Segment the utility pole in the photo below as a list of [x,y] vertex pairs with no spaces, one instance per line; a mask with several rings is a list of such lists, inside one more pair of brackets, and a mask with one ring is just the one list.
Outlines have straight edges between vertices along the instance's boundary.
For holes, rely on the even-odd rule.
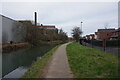
[[[83,22],[81,20],[81,32],[82,30],[82,24]],[[82,33],[81,36],[82,38]]]
[[[82,32],[81,35],[80,43],[83,44]],[[81,33],[82,31],[82,23],[84,22],[81,22]]]

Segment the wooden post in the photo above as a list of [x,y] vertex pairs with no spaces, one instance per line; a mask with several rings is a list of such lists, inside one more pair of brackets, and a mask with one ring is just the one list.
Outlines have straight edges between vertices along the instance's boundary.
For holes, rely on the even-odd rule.
[[106,41],[107,40],[103,39],[103,48],[105,52],[106,45]]

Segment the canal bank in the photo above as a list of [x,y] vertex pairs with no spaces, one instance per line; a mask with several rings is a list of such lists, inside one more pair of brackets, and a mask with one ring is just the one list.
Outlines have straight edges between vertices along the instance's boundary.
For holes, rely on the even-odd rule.
[[41,45],[42,46],[55,45],[61,44],[64,43],[63,41],[59,40],[56,40],[52,41],[40,41],[36,43],[38,44],[34,45],[32,43],[26,42],[12,43],[14,42],[4,44],[0,44],[0,49],[2,49],[2,53],[9,53],[13,51],[17,51],[18,50],[32,47]]
[[58,44],[57,46],[53,48],[42,57],[40,58],[42,59],[38,59],[35,63],[33,63],[29,69],[21,78],[40,78],[44,75],[43,74],[45,68],[49,63],[51,59],[53,54],[59,46]]
[[9,53],[13,51],[17,51],[17,50],[25,48],[32,47],[33,45],[27,42],[21,43],[14,43],[10,42],[12,43],[2,44],[2,53]]
[[[13,71],[16,71],[17,68],[17,71],[20,69],[22,70],[21,66],[22,67],[24,68],[22,69],[29,68],[31,65],[32,64],[43,56],[54,47],[57,45],[46,45],[42,46],[44,45],[40,46],[35,47],[35,46],[24,49],[22,49],[8,53],[4,54],[3,52],[2,57],[2,65],[3,71],[2,72],[3,76],[2,74],[3,77],[8,74],[12,72],[17,73],[15,72]],[[7,78],[12,77],[14,78],[14,76],[10,76]],[[16,74],[17,75],[20,73]]]
[[66,49],[67,51],[68,60],[72,71],[73,73],[75,78],[97,78],[95,79],[100,78],[116,78],[116,79],[120,77],[119,72],[119,63],[120,59],[119,61],[119,56],[109,53],[102,51],[98,49],[91,48],[86,46],[83,46],[76,42],[72,42],[74,43],[69,44]]

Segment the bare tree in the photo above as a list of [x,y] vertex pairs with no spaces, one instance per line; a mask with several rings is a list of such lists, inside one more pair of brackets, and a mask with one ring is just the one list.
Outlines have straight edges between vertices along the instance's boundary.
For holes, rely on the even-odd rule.
[[104,26],[105,29],[108,29],[106,28],[110,27],[109,23],[105,23]]
[[61,29],[60,29],[59,33],[58,36],[59,34],[59,39],[63,41],[64,42],[66,42],[68,39],[67,33],[65,32]]
[[80,28],[78,27],[74,27],[72,30],[72,35],[74,39],[78,42],[81,34],[82,34],[82,32]]

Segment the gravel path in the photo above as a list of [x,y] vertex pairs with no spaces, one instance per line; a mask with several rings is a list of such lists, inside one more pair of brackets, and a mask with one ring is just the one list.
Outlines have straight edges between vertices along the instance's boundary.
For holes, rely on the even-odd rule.
[[66,45],[70,43],[66,43],[66,44],[61,45],[56,51],[53,56],[51,61],[50,62],[50,63],[47,69],[47,73],[45,74],[44,78],[73,78],[73,75],[70,69],[67,57],[66,50]]

